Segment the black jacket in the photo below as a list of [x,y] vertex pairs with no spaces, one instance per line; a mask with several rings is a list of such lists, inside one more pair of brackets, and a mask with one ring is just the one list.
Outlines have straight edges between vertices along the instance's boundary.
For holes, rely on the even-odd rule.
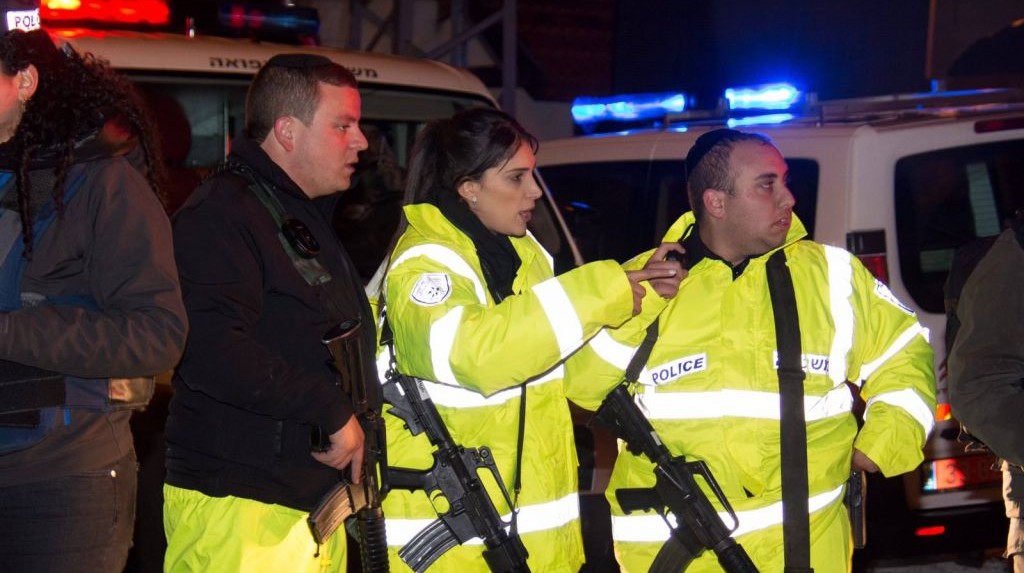
[[337,196],[310,200],[253,140],[236,141],[230,161],[242,162],[267,183],[290,217],[303,221],[322,247],[318,260],[333,276],[325,285],[314,287],[306,283],[281,244],[272,214],[249,188],[250,181],[236,172],[223,171],[204,181],[173,219],[175,253],[191,328],[184,356],[176,373],[167,429],[167,483],[213,496],[230,495],[307,510],[338,480],[338,472],[310,457],[310,432],[316,424],[329,434],[341,428],[351,416],[352,405],[336,384],[336,376],[328,365],[329,353],[320,341],[328,328],[347,318],[362,319],[367,383],[377,384],[373,367],[374,330],[369,305],[353,266],[329,223]]

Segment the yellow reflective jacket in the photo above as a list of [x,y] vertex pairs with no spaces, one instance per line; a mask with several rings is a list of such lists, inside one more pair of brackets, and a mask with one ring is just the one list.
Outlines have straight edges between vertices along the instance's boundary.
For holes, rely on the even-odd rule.
[[[809,500],[812,568],[818,573],[847,571],[851,553],[850,527],[842,500],[854,446],[866,454],[888,477],[914,469],[923,458],[921,449],[933,423],[935,389],[932,351],[914,314],[847,251],[800,239],[807,233],[795,218],[784,248],[794,284],[800,326],[808,448]],[[659,319],[659,336],[634,392],[635,400],[673,454],[706,461],[740,519],[736,537],[761,571],[783,570],[779,401],[774,320],[766,276],[767,253],[753,259],[738,277],[724,261],[705,258],[696,263]],[[658,514],[639,512],[626,515],[615,498],[615,489],[654,486],[651,463],[620,448],[607,494],[611,506],[616,552],[624,572],[646,572],[670,531]],[[631,321],[611,334],[626,350],[604,352],[602,358],[616,365],[605,373],[606,382],[620,376],[645,333]],[[867,404],[864,427],[858,432],[848,380],[857,386]],[[678,241],[695,221],[690,212],[671,226],[664,241]],[[687,572],[720,570],[715,555],[707,550]],[[601,395],[592,395],[587,405],[595,407]],[[633,262],[642,265],[648,254]]]
[[[532,236],[510,239],[522,262],[513,284],[514,294],[496,305],[489,294],[473,243],[432,205],[418,204],[404,208],[410,226],[396,245],[385,281],[385,302],[400,372],[422,379],[455,441],[466,447],[490,446],[501,475],[510,493],[515,472],[521,387],[527,381],[526,418],[518,529],[530,554],[529,565],[533,571],[577,572],[583,560],[577,492],[577,460],[563,377],[572,360],[565,360],[605,325],[620,325],[632,316],[632,290],[620,265],[612,261],[594,262],[553,278],[552,259]],[[397,550],[438,516],[423,492],[391,491],[383,504],[394,572],[409,570],[397,557]],[[398,418],[386,414],[389,465],[423,470],[431,466],[433,448],[423,434],[413,437]],[[481,556],[482,545],[477,542],[453,548],[432,566],[430,571],[489,571]],[[507,518],[510,510],[494,483],[484,479],[498,511]],[[665,306],[658,296],[650,295],[643,300],[654,308]],[[382,365],[389,353],[382,351]]]

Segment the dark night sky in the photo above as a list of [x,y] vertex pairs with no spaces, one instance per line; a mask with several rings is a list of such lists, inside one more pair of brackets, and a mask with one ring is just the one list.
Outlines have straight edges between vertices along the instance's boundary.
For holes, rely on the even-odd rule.
[[729,85],[790,81],[824,99],[928,90],[925,68],[929,0],[619,0],[617,7],[613,92],[685,90],[701,98],[703,108]]

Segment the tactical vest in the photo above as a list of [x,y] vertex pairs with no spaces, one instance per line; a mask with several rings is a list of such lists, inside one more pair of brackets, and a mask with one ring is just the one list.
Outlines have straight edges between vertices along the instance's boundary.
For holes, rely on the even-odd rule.
[[[0,359],[0,455],[24,449],[37,443],[58,425],[70,425],[75,408],[106,412],[144,407],[154,392],[154,377],[124,378],[80,378]],[[22,278],[29,259],[25,258],[20,215],[14,210],[0,207],[0,312],[11,312],[22,308],[31,298],[23,296],[21,289]],[[50,200],[38,209],[33,225],[35,247],[58,215],[55,204]],[[90,309],[98,309],[96,301],[90,295],[49,297],[39,301],[31,300],[30,304],[56,304],[77,306]],[[68,205],[81,187],[86,175],[84,167],[78,164],[69,170],[63,202]],[[13,173],[3,171],[0,175],[0,200],[14,189]]]

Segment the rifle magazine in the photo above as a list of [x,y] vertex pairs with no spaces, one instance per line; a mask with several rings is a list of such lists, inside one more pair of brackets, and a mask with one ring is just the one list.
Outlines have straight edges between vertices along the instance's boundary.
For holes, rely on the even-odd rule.
[[458,538],[442,519],[437,519],[421,531],[407,544],[399,552],[399,557],[412,569],[417,573],[421,573],[429,567],[443,554],[460,543]]
[[353,506],[348,483],[339,481],[323,498],[307,519],[313,537],[317,544],[323,544],[353,512]]
[[674,531],[669,539],[663,544],[651,565],[649,573],[677,573],[685,570],[699,553],[695,553],[684,543],[678,538]]

